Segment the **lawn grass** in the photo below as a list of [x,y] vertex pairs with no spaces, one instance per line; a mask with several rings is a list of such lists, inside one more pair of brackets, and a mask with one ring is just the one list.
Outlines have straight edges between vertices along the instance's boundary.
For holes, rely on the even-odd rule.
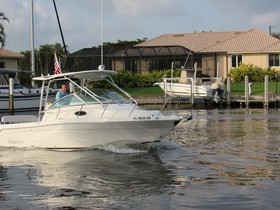
[[122,88],[131,95],[135,97],[148,96],[164,96],[164,91],[158,86],[154,86],[150,87],[136,88]]
[[[164,93],[162,89],[158,86],[151,86],[153,87],[133,88],[124,88],[124,90],[134,97],[142,97],[153,96],[164,96]],[[243,82],[241,83],[232,83],[232,95],[245,95],[245,83]],[[252,95],[263,95],[264,93],[264,83],[262,82],[254,82],[252,86]],[[269,93],[271,94],[280,93],[280,83],[279,81],[277,85],[278,87],[278,92],[276,92],[276,83],[274,82],[270,82],[269,85]],[[226,84],[225,86],[225,91],[226,89]]]
[[[245,95],[245,83],[243,82],[241,83],[232,83],[232,95]],[[264,82],[253,82],[252,85],[252,95],[263,95],[264,93]],[[269,93],[272,94],[280,93],[280,83],[276,84],[276,82],[269,82]],[[276,85],[277,87],[277,92],[276,89]]]

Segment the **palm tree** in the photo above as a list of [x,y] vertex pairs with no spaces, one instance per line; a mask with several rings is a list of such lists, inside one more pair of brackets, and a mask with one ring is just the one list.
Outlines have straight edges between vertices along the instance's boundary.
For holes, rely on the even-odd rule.
[[1,47],[2,49],[5,45],[6,34],[4,30],[4,27],[3,22],[5,21],[9,22],[9,20],[3,12],[0,12],[0,41]]

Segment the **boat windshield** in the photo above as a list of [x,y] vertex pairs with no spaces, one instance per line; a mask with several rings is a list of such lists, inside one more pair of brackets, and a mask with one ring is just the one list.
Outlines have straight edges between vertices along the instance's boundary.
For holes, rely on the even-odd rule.
[[98,91],[93,91],[91,94],[81,91],[73,93],[70,94],[54,102],[50,107],[50,108],[66,106],[75,106],[79,105],[96,104],[119,104],[130,103],[132,102],[126,99],[116,92],[112,90],[96,90]]
[[108,102],[113,103],[111,102],[118,103],[131,103],[131,101],[125,98],[116,92],[112,90],[97,90],[93,91],[93,92],[101,102]]

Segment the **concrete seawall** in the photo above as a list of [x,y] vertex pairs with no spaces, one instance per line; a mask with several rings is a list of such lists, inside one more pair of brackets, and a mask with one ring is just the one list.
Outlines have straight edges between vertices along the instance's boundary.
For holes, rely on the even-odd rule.
[[232,96],[231,98],[231,102],[229,105],[228,103],[226,99],[225,99],[218,103],[212,100],[205,100],[201,99],[199,100],[195,100],[193,104],[191,104],[191,100],[187,99],[177,98],[170,98],[166,99],[162,96],[137,97],[135,97],[135,98],[139,105],[153,105],[157,106],[158,105],[171,104],[174,106],[178,105],[177,106],[189,108],[193,107],[194,108],[216,108],[221,107],[228,108],[226,107],[233,108],[238,108],[238,107],[242,108],[246,107],[251,108],[280,108],[280,96],[278,95],[271,95],[270,94],[268,103],[266,106],[264,96],[249,96],[249,97],[247,102],[245,96]]

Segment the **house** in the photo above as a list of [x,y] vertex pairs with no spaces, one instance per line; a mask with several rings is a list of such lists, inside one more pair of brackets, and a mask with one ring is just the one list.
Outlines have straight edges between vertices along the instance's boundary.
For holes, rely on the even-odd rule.
[[19,60],[23,58],[24,56],[16,52],[2,48],[2,50],[0,47],[0,68],[2,68],[18,70],[18,64]]
[[[187,68],[193,68],[195,62],[203,74],[212,76],[227,77],[229,72],[232,68],[236,67],[242,62],[246,64],[251,64],[263,68],[271,67],[280,71],[280,40],[256,29],[249,29],[251,30],[239,31],[211,32],[201,32],[170,34],[165,34],[146,41],[133,46],[128,46],[119,50],[106,50],[105,59],[111,68],[116,71],[129,70],[135,73],[151,72],[153,70],[170,69],[172,61],[176,68],[183,66]],[[85,54],[84,52],[91,52],[84,49],[82,57],[93,60],[94,54]],[[91,63],[88,59],[86,63]],[[76,55],[80,53],[73,53]]]
[[[256,29],[250,29],[252,30],[240,31],[218,32],[201,32],[174,34],[166,34],[141,43],[135,46],[143,48],[148,47],[172,46],[176,45],[181,46],[189,50],[191,54],[190,59],[187,63],[191,68],[194,62],[198,62],[198,68],[202,69],[202,73],[214,76],[226,77],[231,69],[238,66],[241,62],[254,65],[263,68],[271,67],[277,70],[280,70],[280,65],[279,61],[280,53],[280,40]],[[174,58],[174,63],[178,62],[178,66],[185,64]],[[141,71],[145,70],[143,67]]]
[[[24,56],[20,54],[10,50],[2,48],[0,48],[0,69],[5,69],[18,70],[19,65],[18,65],[20,58],[21,60]],[[0,84],[4,84],[8,83],[7,75],[0,74]]]

